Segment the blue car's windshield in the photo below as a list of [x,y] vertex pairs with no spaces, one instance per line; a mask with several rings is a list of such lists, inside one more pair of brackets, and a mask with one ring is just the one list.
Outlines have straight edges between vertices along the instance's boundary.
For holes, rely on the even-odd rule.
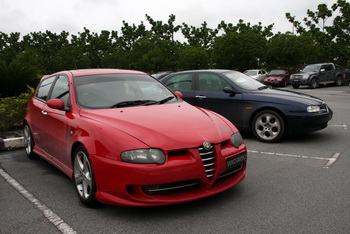
[[258,90],[263,88],[266,87],[265,85],[246,75],[240,72],[234,71],[230,71],[223,73],[223,74],[236,84],[239,87],[243,89],[252,91],[254,90]]

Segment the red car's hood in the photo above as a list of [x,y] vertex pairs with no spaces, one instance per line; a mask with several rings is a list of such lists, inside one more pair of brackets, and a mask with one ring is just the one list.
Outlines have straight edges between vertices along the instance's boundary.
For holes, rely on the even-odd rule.
[[203,143],[203,141],[208,141],[212,143],[220,142],[225,139],[229,139],[233,132],[238,130],[220,116],[215,113],[194,107],[184,101],[179,103],[121,108],[97,110],[81,110],[81,116],[87,118],[106,124],[106,131],[122,131],[146,144],[150,147],[154,147],[170,149],[179,147],[188,148],[197,147]]

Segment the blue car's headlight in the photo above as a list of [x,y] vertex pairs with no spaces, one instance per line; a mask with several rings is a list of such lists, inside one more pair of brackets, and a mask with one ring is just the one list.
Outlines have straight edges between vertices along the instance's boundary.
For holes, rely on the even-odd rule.
[[163,164],[165,161],[165,157],[164,152],[158,149],[137,149],[135,150],[125,151],[121,153],[121,158],[123,162],[135,163],[144,164]]
[[311,113],[315,113],[320,112],[320,107],[318,106],[308,106],[307,108],[307,112]]
[[236,133],[231,136],[231,143],[235,146],[233,147],[239,148],[239,147],[243,142],[243,140],[241,134],[238,132]]

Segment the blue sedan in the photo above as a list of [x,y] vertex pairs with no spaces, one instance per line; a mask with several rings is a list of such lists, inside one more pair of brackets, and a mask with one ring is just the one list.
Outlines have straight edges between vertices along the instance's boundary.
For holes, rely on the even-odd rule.
[[181,91],[184,100],[191,104],[211,110],[220,114],[228,119],[241,131],[249,131],[253,132],[257,139],[263,142],[277,142],[287,134],[299,134],[316,131],[326,128],[328,123],[331,119],[333,114],[332,110],[328,107],[324,101],[318,98],[303,94],[289,91],[271,89],[259,82],[239,72],[230,70],[193,70],[173,73],[159,80],[174,91]]

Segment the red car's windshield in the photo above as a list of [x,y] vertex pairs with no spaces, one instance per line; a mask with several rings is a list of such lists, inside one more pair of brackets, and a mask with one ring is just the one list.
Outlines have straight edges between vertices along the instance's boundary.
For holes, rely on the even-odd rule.
[[131,74],[105,74],[101,75],[80,76],[74,78],[74,82],[77,100],[78,105],[82,108],[89,109],[102,109],[123,107],[144,105],[161,104],[167,102],[175,101],[178,99],[169,90],[160,83],[147,75]]

